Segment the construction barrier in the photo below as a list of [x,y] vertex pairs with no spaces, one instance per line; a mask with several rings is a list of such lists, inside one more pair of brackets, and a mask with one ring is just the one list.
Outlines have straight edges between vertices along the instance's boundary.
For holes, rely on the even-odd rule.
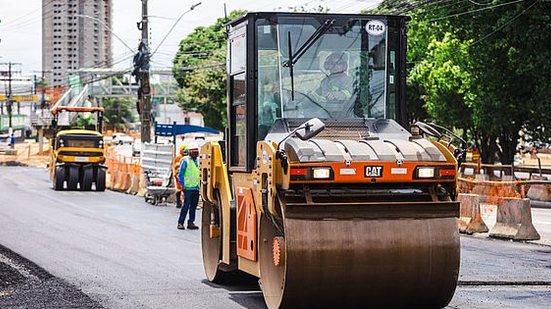
[[458,219],[459,225],[459,232],[469,234],[478,233],[484,233],[488,232],[488,228],[483,220],[481,215],[480,200],[480,196],[477,194],[468,194],[460,193],[458,196],[458,200],[460,203],[460,218]]
[[106,163],[108,176],[107,186],[110,190],[124,192],[131,194],[138,194],[143,191],[142,171],[138,158],[117,156],[113,148],[111,147],[106,150]]
[[490,237],[498,238],[502,238],[522,241],[531,240],[539,240],[540,236],[534,227],[532,221],[530,200],[525,198],[500,198],[498,201],[496,223],[490,232]]
[[[535,184],[531,186],[526,194],[526,195],[529,199],[534,200],[547,202],[551,201],[551,186],[547,186],[542,184]],[[538,176],[533,174],[532,179],[535,180],[548,180],[544,177]]]

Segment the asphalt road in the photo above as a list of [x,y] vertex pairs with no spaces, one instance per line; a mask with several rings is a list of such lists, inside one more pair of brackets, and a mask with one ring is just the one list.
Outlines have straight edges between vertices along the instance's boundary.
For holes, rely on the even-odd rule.
[[[213,285],[206,281],[203,273],[199,231],[176,230],[178,210],[171,206],[151,206],[138,197],[111,192],[56,192],[52,190],[46,170],[33,168],[0,167],[0,243],[35,263],[50,274],[80,290],[106,308],[265,308],[262,296],[254,281],[235,287]],[[462,236],[462,265],[460,273],[460,284],[450,305],[453,308],[516,308],[520,307],[547,308],[551,302],[551,247]],[[549,223],[550,210],[540,209],[542,221]]]

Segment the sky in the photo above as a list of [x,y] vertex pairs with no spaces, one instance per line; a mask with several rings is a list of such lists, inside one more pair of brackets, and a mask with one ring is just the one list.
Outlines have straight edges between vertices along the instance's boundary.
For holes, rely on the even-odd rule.
[[[341,13],[356,13],[363,9],[376,7],[381,0],[270,0],[149,0],[150,32],[150,47],[152,51],[156,49],[163,38],[181,15],[188,10],[194,4],[203,2],[192,11],[185,14],[154,55],[152,61],[152,68],[166,68],[171,67],[173,57],[178,47],[179,42],[196,27],[210,25],[218,18],[224,16],[224,2],[229,12],[239,9],[251,11],[289,11],[288,7],[304,5],[311,8],[320,5],[330,8],[330,12]],[[41,18],[42,0],[0,0],[0,62],[12,62],[23,63],[20,67],[25,74],[35,74],[42,69],[41,64]],[[130,48],[137,48],[141,35],[135,23],[141,20],[141,0],[112,0],[113,19],[111,28],[116,35],[112,37],[113,47],[113,58],[114,66],[120,68],[127,68],[131,66],[132,53],[128,49],[121,41],[125,42]]]

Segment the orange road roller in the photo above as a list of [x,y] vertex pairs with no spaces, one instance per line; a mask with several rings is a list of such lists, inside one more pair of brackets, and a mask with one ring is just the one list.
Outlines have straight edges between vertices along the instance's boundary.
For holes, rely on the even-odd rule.
[[424,123],[409,124],[406,111],[405,53],[407,17],[316,13],[250,13],[228,24],[227,92],[228,122],[224,141],[203,144],[200,157],[202,212],[202,250],[206,277],[213,282],[230,284],[241,277],[234,274],[243,272],[257,277],[268,308],[334,307],[339,308],[392,307],[445,307],[450,301],[456,288],[460,261],[460,242],[457,225],[460,205],[456,200],[458,158],[461,151],[446,139],[442,131]]

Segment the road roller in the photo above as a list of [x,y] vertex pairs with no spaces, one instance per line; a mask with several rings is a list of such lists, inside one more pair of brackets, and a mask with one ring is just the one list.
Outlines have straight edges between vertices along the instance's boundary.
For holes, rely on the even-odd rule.
[[209,281],[222,284],[234,284],[244,273],[257,277],[268,308],[445,307],[450,301],[456,288],[460,262],[460,243],[457,223],[459,204],[456,200],[458,149],[439,130],[429,124],[417,122],[411,126],[407,116],[405,59],[407,17],[339,14],[258,12],[248,14],[228,24],[227,83],[228,126],[223,141],[204,143],[200,153],[201,196],[203,201],[201,234],[204,269]]
[[[105,191],[106,183],[106,173],[104,145],[103,136],[101,131],[104,108],[100,107],[60,106],[56,106],[51,109],[53,117],[52,124],[51,151],[49,167],[53,189],[57,191],[62,190],[72,190],[91,191],[93,187],[98,191]],[[68,124],[60,125],[59,121],[59,117],[61,113],[84,114],[95,115],[96,123],[85,127],[79,127],[74,124]]]

